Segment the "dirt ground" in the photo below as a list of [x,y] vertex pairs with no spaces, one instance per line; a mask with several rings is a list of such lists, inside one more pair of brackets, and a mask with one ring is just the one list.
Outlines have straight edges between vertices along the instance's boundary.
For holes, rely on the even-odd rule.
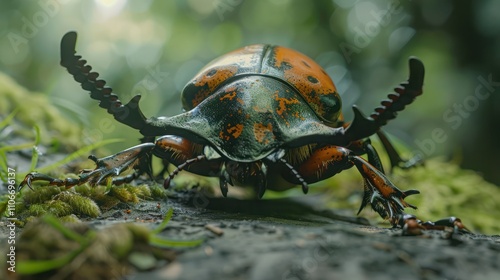
[[[170,237],[187,238],[206,238],[204,244],[196,248],[183,250],[173,263],[152,271],[129,275],[125,279],[288,279],[487,279],[500,279],[500,236],[489,236],[474,234],[455,234],[450,237],[444,232],[430,231],[422,236],[401,236],[401,230],[365,225],[367,221],[361,218],[344,218],[328,210],[313,209],[319,197],[303,197],[288,199],[254,201],[217,198],[204,200],[203,207],[199,207],[199,195],[184,192],[174,194],[161,203],[161,209],[174,208],[174,215],[164,234]],[[108,221],[124,221],[138,218],[147,220],[156,218],[162,210],[153,210],[157,203],[145,202],[139,204],[130,217],[120,209],[108,212],[102,219],[91,221],[96,226],[103,226]]]

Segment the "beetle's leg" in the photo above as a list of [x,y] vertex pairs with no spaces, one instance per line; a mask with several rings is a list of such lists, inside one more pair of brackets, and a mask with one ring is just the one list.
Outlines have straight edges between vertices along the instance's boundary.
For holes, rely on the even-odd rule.
[[[378,169],[362,158],[356,155],[351,151],[343,147],[327,145],[319,147],[311,154],[309,158],[300,164],[297,170],[300,175],[308,182],[316,182],[330,177],[355,165],[360,172],[364,179],[365,185],[363,200],[359,212],[369,203],[375,211],[384,218],[391,218],[398,214],[402,214],[404,207],[417,208],[403,200],[410,195],[420,193],[415,190],[401,191]],[[296,183],[294,179],[290,181]]]
[[120,152],[114,155],[98,159],[94,156],[89,156],[89,159],[93,160],[96,164],[96,168],[92,170],[82,170],[78,179],[69,178],[62,180],[34,172],[28,174],[19,186],[19,190],[26,185],[31,188],[31,183],[35,181],[48,181],[50,185],[65,186],[69,188],[75,185],[79,185],[84,183],[88,183],[91,185],[96,185],[101,183],[105,183],[107,178],[111,178],[120,174],[124,171],[130,168],[136,168],[136,173],[122,178],[117,178],[112,182],[121,183],[129,182],[145,171],[139,164],[142,158],[149,157],[151,150],[155,147],[155,143],[145,143]]
[[[403,160],[395,148],[392,144],[387,137],[385,133],[380,130],[377,133],[389,157],[391,165],[391,169],[395,167],[399,167],[405,169],[420,165],[424,162],[419,155],[415,156],[408,160]],[[357,155],[361,155],[366,153],[368,157],[368,162],[374,166],[385,174],[383,166],[378,153],[373,146],[369,138],[366,139],[354,141],[350,143],[350,144],[347,148],[354,151]]]
[[422,230],[439,230],[444,231],[448,229],[454,233],[463,232],[470,232],[460,219],[455,217],[450,217],[438,220],[439,221],[431,222],[432,221],[423,222],[413,215],[409,214],[401,214],[394,217],[391,221],[394,227],[399,227],[403,229],[403,235],[419,235],[423,234]]
[[196,163],[206,159],[207,158],[203,155],[199,155],[199,156],[187,160],[183,163],[177,166],[167,177],[164,182],[164,188],[169,188],[171,180],[181,171],[183,170],[190,165],[194,163]]
[[36,172],[32,172],[28,174],[27,174],[24,179],[20,184],[18,188],[18,192],[19,191],[26,185],[31,189],[33,188],[31,186],[33,182],[38,181],[45,181],[49,182],[48,185],[62,186],[66,186],[67,188],[84,183],[84,182],[81,177],[77,179],[75,178],[68,178],[63,180],[51,177],[47,175]]
[[279,161],[285,165],[293,174],[296,180],[298,180],[298,181],[302,187],[302,190],[304,194],[307,194],[309,190],[308,184],[296,169],[284,159],[280,157]]
[[[284,154],[284,150],[279,150],[279,151],[268,156],[267,159],[268,160],[274,163],[278,162],[284,165],[293,176],[294,177],[287,181],[300,184],[302,186],[302,190],[304,194],[307,194],[309,190],[308,184],[301,174],[293,167],[293,165],[288,162],[283,158]],[[287,177],[286,175],[285,178]]]
[[389,157],[391,164],[391,168],[398,167],[405,169],[409,168],[423,164],[423,160],[418,154],[409,159],[405,160],[401,158],[398,152],[390,141],[387,136],[382,130],[377,131],[377,135],[381,141],[381,142]]
[[383,218],[391,218],[398,214],[402,214],[404,208],[408,207],[416,209],[416,207],[404,201],[404,198],[410,195],[417,194],[420,192],[416,190],[401,191],[379,170],[370,164],[362,158],[358,156],[351,156],[350,159],[355,165],[365,179],[365,190],[362,204],[358,212],[359,213],[364,207],[369,202],[374,210],[380,214]]
[[347,148],[352,151],[357,155],[360,155],[367,154],[369,163],[385,174],[384,168],[379,155],[378,154],[378,153],[371,143],[371,141],[368,137],[367,139],[355,141],[351,142],[349,146]]
[[256,185],[257,189],[257,194],[259,199],[263,197],[264,194],[267,189],[267,168],[265,164],[266,163],[261,163],[260,168],[256,171],[257,173],[257,181]]
[[470,232],[470,230],[462,223],[461,219],[460,219],[456,217],[448,217],[433,222],[429,221],[422,223],[422,226],[426,229],[443,230],[446,228],[453,228],[454,233],[455,232]]
[[219,177],[219,183],[221,192],[224,197],[227,197],[228,189],[228,182],[230,182],[230,178],[229,175],[225,169],[225,164],[223,164],[221,169],[221,173]]
[[213,150],[182,137],[170,135],[160,137],[156,141],[156,147],[152,153],[178,167],[168,175],[164,182],[164,187],[168,188],[173,178],[182,170],[187,170],[196,174],[204,176],[218,176],[221,180],[221,190],[224,195],[224,185],[228,183],[224,181],[225,167],[219,155]]

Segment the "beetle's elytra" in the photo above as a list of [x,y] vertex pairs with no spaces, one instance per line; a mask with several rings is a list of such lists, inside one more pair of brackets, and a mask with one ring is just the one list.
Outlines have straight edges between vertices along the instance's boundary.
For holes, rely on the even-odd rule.
[[229,83],[231,79],[239,79],[245,76],[258,76],[274,78],[299,93],[302,98],[301,102],[305,101],[322,120],[329,123],[337,121],[341,112],[341,100],[331,79],[319,65],[308,57],[296,51],[283,47],[259,44],[248,46],[231,52],[216,59],[203,68],[185,87],[182,94],[182,102],[185,110],[191,110],[210,95],[214,94],[219,86]]
[[[111,176],[115,184],[129,182],[145,173],[151,174],[150,161],[153,154],[178,167],[165,179],[165,188],[169,185],[171,179],[183,169],[200,175],[219,177],[221,193],[226,196],[229,190],[228,185],[248,186],[254,188],[258,197],[262,197],[266,189],[281,190],[300,185],[305,194],[308,190],[308,184],[326,179],[346,169],[356,166],[364,180],[364,195],[360,211],[368,204],[384,218],[389,218],[394,225],[401,224],[401,216],[406,220],[412,220],[402,212],[407,207],[417,208],[404,200],[408,195],[417,194],[416,190],[401,191],[386,176],[378,155],[367,137],[377,134],[381,139],[394,167],[411,163],[402,160],[380,129],[423,92],[424,66],[418,58],[409,58],[409,80],[396,88],[368,118],[354,106],[355,119],[350,123],[344,122],[341,110],[341,100],[332,80],[320,66],[307,56],[288,48],[261,44],[248,46],[219,57],[202,69],[186,86],[181,95],[184,113],[170,117],[145,117],[139,107],[140,96],[136,96],[125,106],[99,76],[80,56],[75,55],[76,33],[71,31],[63,37],[61,44],[61,63],[81,86],[120,122],[140,131],[144,137],[143,143],[114,155],[99,159],[90,157],[97,165],[94,170],[83,172],[78,179],[59,180],[37,173],[28,174],[20,186],[31,185],[32,181],[43,180],[52,185],[63,185],[68,187],[83,183],[98,184]],[[116,177],[130,166],[135,169],[134,173],[124,177]],[[360,156],[367,154],[368,161]]]

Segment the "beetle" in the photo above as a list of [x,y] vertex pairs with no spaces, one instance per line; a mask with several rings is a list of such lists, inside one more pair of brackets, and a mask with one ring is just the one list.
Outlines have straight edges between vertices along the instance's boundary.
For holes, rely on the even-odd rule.
[[[416,164],[415,160],[403,161],[380,128],[393,118],[423,92],[424,64],[414,56],[409,59],[409,79],[398,86],[369,117],[364,116],[357,107],[353,105],[354,119],[351,123],[345,122],[342,113],[341,99],[333,82],[326,72],[313,60],[301,53],[285,47],[261,44],[244,47],[217,58],[204,67],[183,89],[181,96],[184,113],[170,117],[145,117],[139,106],[141,95],[136,95],[125,106],[99,76],[75,51],[77,32],[69,32],[61,39],[61,63],[81,86],[94,99],[118,121],[140,131],[143,143],[110,156],[98,159],[94,155],[88,157],[96,163],[96,169],[82,171],[79,178],[57,179],[35,172],[28,174],[20,185],[19,189],[37,180],[48,181],[49,185],[72,186],[88,182],[92,185],[102,183],[111,178],[114,185],[129,182],[144,174],[151,174],[151,159],[154,154],[177,167],[163,182],[166,189],[172,180],[183,169],[202,176],[219,177],[221,194],[227,196],[229,185],[252,187],[260,199],[267,189],[282,190],[300,185],[304,193],[308,192],[308,184],[324,180],[354,166],[358,169],[364,180],[364,194],[358,213],[368,204],[382,217],[391,221],[394,226],[404,226],[406,221],[415,221],[415,217],[404,213],[404,208],[417,208],[404,200],[408,195],[419,194],[418,190],[399,190],[387,177],[377,152],[370,143],[369,137],[377,133],[389,156],[392,167],[398,166],[406,168]],[[132,174],[120,177],[121,173],[130,168],[135,169]],[[417,226],[422,227],[424,223],[419,222]],[[453,219],[450,224],[457,225]]]

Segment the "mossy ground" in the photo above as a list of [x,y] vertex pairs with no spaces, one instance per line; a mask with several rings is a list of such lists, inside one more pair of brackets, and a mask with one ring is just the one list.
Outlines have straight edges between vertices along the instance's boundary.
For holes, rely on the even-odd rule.
[[92,187],[85,184],[68,190],[64,187],[50,186],[36,186],[33,190],[29,189],[24,189],[18,198],[16,206],[16,216],[20,225],[24,225],[25,222],[44,215],[48,214],[65,219],[72,217],[95,218],[99,217],[102,213],[116,206],[121,203],[132,206],[142,200],[161,200],[166,198],[165,191],[155,184],[149,185],[142,184],[137,186],[133,185],[113,186],[108,187],[104,186],[96,186]]

